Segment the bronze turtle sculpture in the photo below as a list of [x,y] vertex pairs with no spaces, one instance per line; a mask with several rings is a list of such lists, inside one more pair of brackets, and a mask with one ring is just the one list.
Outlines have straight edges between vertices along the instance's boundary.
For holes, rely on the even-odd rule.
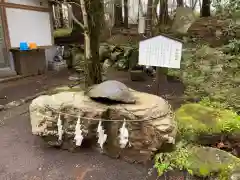
[[129,89],[126,85],[120,82],[113,80],[109,80],[93,86],[88,90],[87,95],[91,98],[97,100],[104,99],[112,101],[131,104],[136,102],[136,100]]

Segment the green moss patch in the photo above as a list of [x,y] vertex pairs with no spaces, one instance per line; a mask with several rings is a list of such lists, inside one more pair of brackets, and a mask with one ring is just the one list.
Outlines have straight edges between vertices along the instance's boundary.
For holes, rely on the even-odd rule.
[[54,38],[63,37],[67,37],[71,35],[72,31],[72,29],[70,28],[61,28],[56,30],[55,29],[53,36],[54,34]]
[[240,116],[239,116],[235,113],[229,110],[216,109],[211,107],[207,107],[203,105],[199,104],[195,103],[197,104],[191,103],[193,104],[186,104],[184,105],[176,111],[176,119],[181,137],[189,141],[197,141],[199,135],[203,135],[220,134],[225,133],[229,134],[238,133],[240,132]]
[[240,166],[240,159],[237,158],[229,153],[215,148],[196,146],[190,145],[184,146],[182,145],[178,146],[175,150],[169,153],[161,153],[156,156],[156,161],[155,165],[160,175],[167,171],[175,169],[186,170],[192,175],[202,177],[217,176],[219,180],[228,180],[234,171],[239,170]]

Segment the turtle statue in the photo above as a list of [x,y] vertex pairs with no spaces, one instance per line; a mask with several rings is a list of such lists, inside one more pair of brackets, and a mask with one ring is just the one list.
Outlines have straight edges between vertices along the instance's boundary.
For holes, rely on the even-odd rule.
[[106,100],[116,102],[126,103],[130,104],[134,104],[136,101],[136,100],[129,89],[126,85],[120,82],[113,80],[109,80],[93,86],[85,93],[91,98],[97,100]]

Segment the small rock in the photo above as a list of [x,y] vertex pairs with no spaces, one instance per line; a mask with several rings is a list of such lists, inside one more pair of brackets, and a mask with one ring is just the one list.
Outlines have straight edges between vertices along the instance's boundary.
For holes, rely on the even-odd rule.
[[4,105],[0,105],[0,111],[4,110]]
[[136,99],[135,99],[126,85],[120,82],[112,80],[108,80],[100,84],[93,86],[87,93],[88,96],[95,99],[101,99],[103,98],[114,101],[126,103],[135,103]]
[[81,79],[79,74],[74,74],[68,77],[70,78],[67,78],[71,81],[77,81]]
[[11,102],[6,105],[8,109],[9,108],[16,107],[20,105],[21,105],[21,101],[13,101]]
[[106,73],[108,70],[113,64],[113,63],[110,59],[106,59],[103,64],[102,67],[103,73]]

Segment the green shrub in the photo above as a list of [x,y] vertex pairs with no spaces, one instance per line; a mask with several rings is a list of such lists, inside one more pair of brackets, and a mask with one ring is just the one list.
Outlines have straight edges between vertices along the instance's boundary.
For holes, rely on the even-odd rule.
[[180,70],[169,70],[168,73],[175,76],[179,77],[186,86],[185,95],[191,98],[203,98],[208,97],[211,102],[217,102],[222,104],[226,108],[232,108],[239,113],[240,109],[240,89],[239,85],[240,81],[240,56],[232,56],[224,54],[222,51],[216,49],[210,48],[207,46],[203,46],[197,49],[189,49],[183,52],[183,56]]

